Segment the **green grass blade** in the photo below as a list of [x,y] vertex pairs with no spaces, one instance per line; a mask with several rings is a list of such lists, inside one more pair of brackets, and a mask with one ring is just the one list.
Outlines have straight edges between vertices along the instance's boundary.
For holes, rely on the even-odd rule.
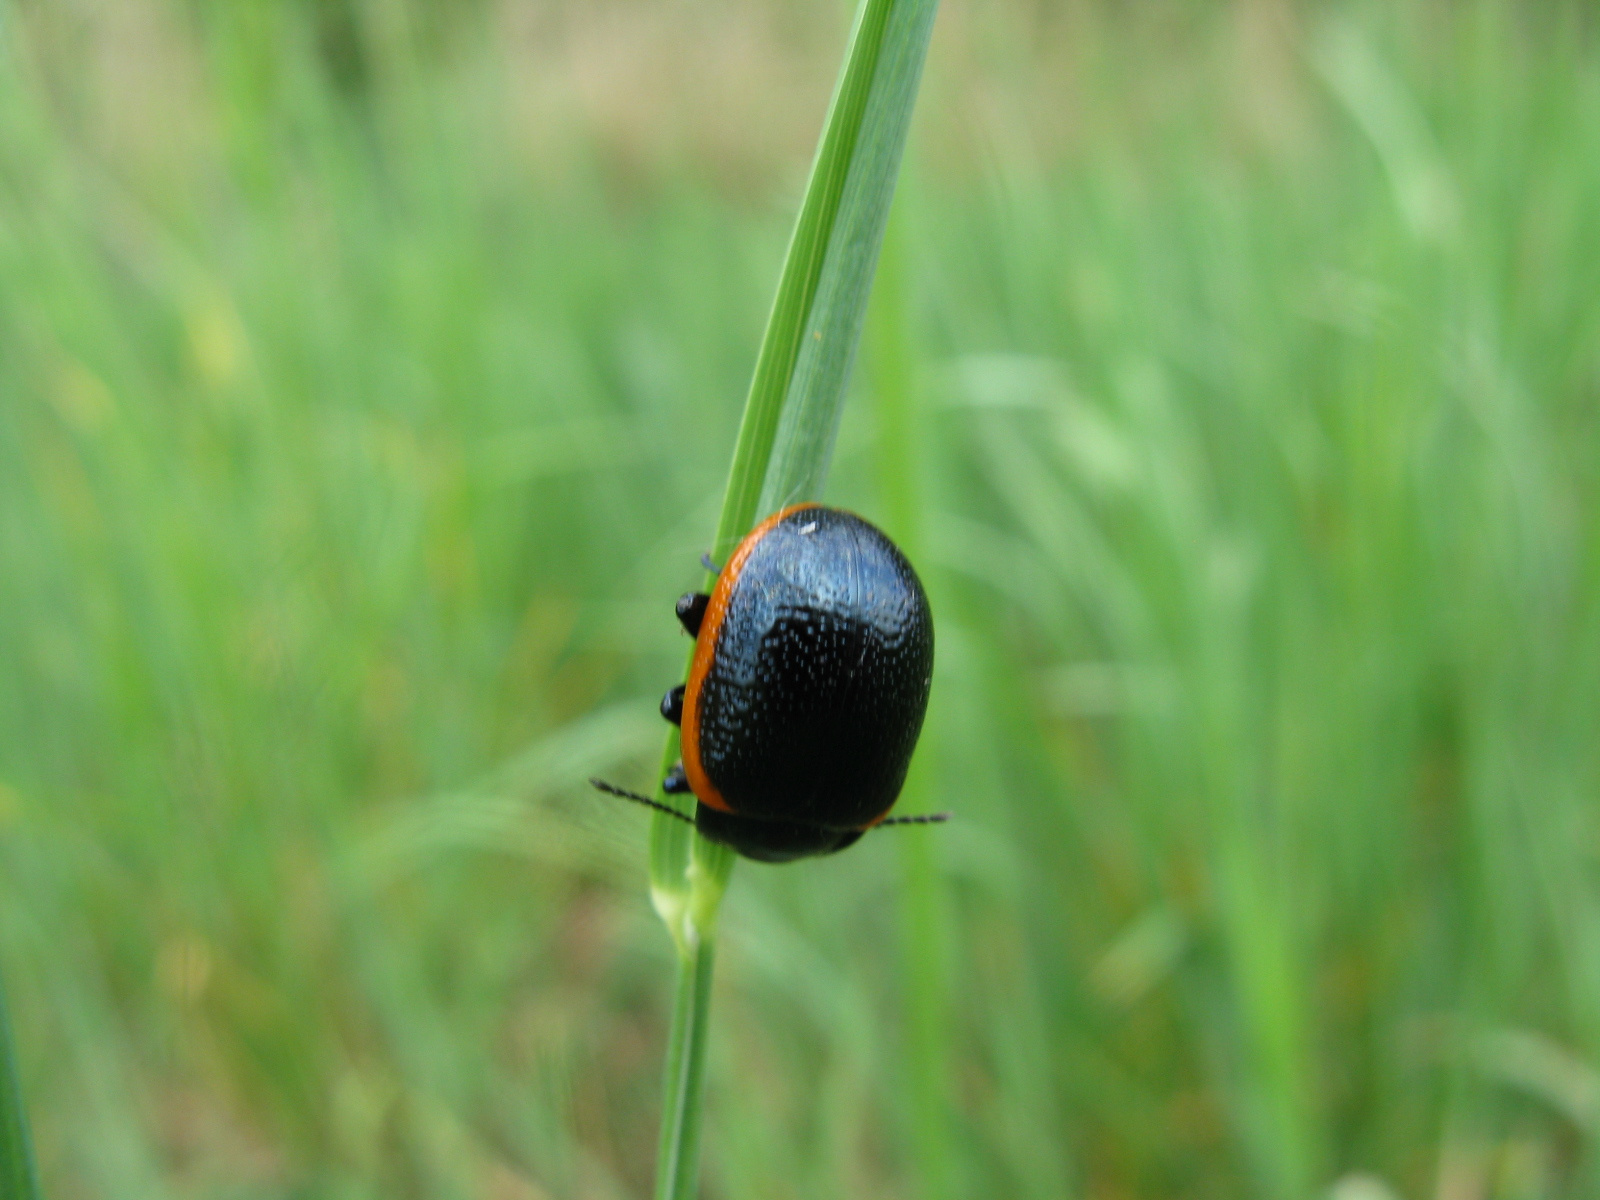
[[[909,827],[898,840],[903,868],[899,905],[911,1161],[922,1200],[938,1200],[955,1194],[950,1115],[951,1062],[944,931],[943,888],[935,830]],[[920,487],[922,449],[905,292],[903,242],[891,229],[869,325],[869,374],[877,424],[879,490],[887,529],[912,561],[923,560],[925,500]],[[908,811],[926,811],[943,806],[944,798],[932,795],[930,752],[939,739],[926,736],[899,798]]]
[[5,1003],[4,986],[0,983],[0,1196],[7,1200],[36,1200],[39,1193],[28,1128],[16,1069],[14,1052]]
[[846,62],[832,102],[757,361],[729,479],[714,554],[724,556],[764,511],[820,494],[824,484],[881,242],[937,5],[935,0],[867,0],[858,15]]
[[[936,0],[865,0],[857,19],[788,251],[742,419],[713,550],[720,562],[765,510],[819,495],[825,480],[936,9]],[[710,982],[712,922],[734,860],[731,853],[692,834],[682,822],[658,813],[652,825],[651,895],[679,947],[679,976],[669,1054],[657,1189],[658,1200],[693,1195]],[[676,732],[663,750],[663,774],[679,752]]]
[[[818,495],[824,483],[865,311],[936,7],[936,0],[867,0],[857,19],[845,65],[828,116],[759,354],[738,437],[715,542],[714,558],[724,558],[764,511]],[[682,927],[691,905],[714,914],[714,903],[692,899],[686,880],[695,861],[706,884],[720,892],[728,866],[695,842],[681,822],[658,815],[652,833],[652,892],[683,953],[689,954],[695,935]],[[663,750],[663,772],[679,754],[676,732]]]
[[704,1058],[715,944],[708,938],[697,947],[692,960],[685,962],[680,969],[663,1086],[664,1102],[657,1163],[656,1198],[663,1200],[694,1195],[704,1077]]

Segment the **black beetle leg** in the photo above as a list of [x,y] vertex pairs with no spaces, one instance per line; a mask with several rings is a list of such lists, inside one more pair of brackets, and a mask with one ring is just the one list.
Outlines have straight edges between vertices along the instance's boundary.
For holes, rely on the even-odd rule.
[[700,558],[700,562],[708,571],[714,575],[720,573],[721,568],[714,563],[709,553],[703,553]]
[[681,761],[676,763],[670,768],[663,781],[662,787],[664,792],[670,795],[690,794],[692,791]]
[[676,603],[675,612],[684,629],[693,637],[697,637],[710,599],[707,593],[689,592],[680,597]]
[[680,684],[667,692],[662,700],[660,708],[661,714],[666,720],[675,725],[681,724],[685,686]]

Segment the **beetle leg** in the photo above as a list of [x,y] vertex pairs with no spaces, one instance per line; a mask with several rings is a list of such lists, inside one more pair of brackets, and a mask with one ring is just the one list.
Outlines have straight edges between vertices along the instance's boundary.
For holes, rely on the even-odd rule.
[[663,781],[662,787],[664,792],[670,795],[690,794],[692,791],[681,761],[674,764],[667,773]]
[[716,565],[708,553],[703,553],[700,558],[700,562],[708,571],[714,575],[720,573],[721,568]]
[[676,603],[675,610],[677,617],[690,636],[697,637],[710,599],[709,594],[697,592],[689,592],[680,597]]
[[660,706],[661,715],[669,722],[676,725],[681,724],[685,686],[681,684],[669,690],[664,696]]

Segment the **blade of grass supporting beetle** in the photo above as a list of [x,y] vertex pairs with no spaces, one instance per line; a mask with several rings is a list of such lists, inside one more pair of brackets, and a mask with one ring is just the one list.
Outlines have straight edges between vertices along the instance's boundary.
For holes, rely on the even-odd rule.
[[[820,494],[825,480],[936,9],[936,0],[864,0],[857,17],[777,289],[744,411],[714,545],[714,557],[721,562],[762,512]],[[734,857],[668,815],[657,814],[652,823],[651,895],[679,950],[679,975],[670,1040],[656,1194],[659,1200],[678,1200],[694,1191],[715,915]],[[679,754],[678,737],[672,733],[664,750],[661,776]],[[682,803],[661,793],[664,803]]]
[[664,1083],[665,1099],[658,1151],[657,1196],[686,1197],[694,1195],[699,1136],[699,1117],[704,1069],[704,1054],[714,953],[714,942],[708,937],[696,947],[692,961],[681,965],[675,999],[675,1017],[669,1043]]
[[7,1013],[3,983],[0,983],[0,1196],[8,1200],[37,1200],[39,1193],[28,1128],[16,1069],[14,1052]]

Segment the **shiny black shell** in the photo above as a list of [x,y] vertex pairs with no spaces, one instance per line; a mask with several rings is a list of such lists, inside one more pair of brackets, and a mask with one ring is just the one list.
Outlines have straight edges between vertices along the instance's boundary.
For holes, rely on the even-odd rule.
[[684,766],[689,784],[700,801],[695,822],[703,834],[755,859],[777,861],[841,850],[888,813],[900,792],[925,715],[932,677],[934,637],[927,597],[910,563],[881,531],[854,514],[817,505],[789,507],[765,521],[741,543],[719,576],[699,630],[682,712]]

